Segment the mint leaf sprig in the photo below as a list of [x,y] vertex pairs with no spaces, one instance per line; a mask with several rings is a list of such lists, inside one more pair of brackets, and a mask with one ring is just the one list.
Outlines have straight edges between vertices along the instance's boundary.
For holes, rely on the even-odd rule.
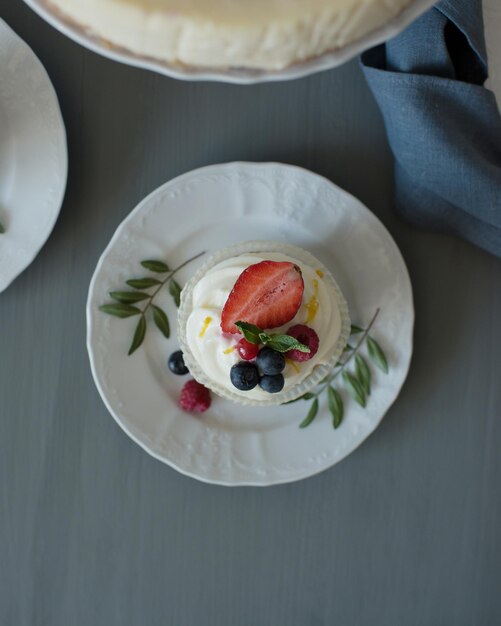
[[[389,370],[388,362],[385,354],[380,345],[369,334],[381,310],[377,309],[366,329],[355,325],[351,326],[351,337],[361,334],[360,340],[353,346],[348,343],[343,354],[350,353],[343,361],[339,361],[334,367],[332,372],[324,379],[316,392],[309,392],[292,402],[299,400],[314,400],[305,419],[300,423],[299,427],[304,428],[310,425],[316,417],[318,410],[318,398],[326,390],[328,407],[331,414],[333,427],[337,429],[342,423],[344,416],[344,403],[340,391],[333,386],[333,382],[340,376],[346,389],[351,397],[361,406],[365,409],[371,390],[372,375],[367,361],[358,353],[365,342],[366,343],[370,359],[383,373],[387,374]],[[347,368],[354,358],[355,370],[350,372]]]
[[[125,283],[135,291],[112,291],[108,293],[114,302],[100,306],[99,310],[105,313],[122,319],[134,316],[140,316],[133,337],[133,339],[127,355],[133,354],[143,343],[147,328],[147,319],[146,314],[151,311],[154,323],[166,338],[170,338],[170,326],[168,317],[164,310],[154,303],[155,298],[164,285],[169,284],[169,292],[178,308],[179,307],[182,288],[174,278],[177,273],[188,264],[205,254],[205,251],[192,257],[177,267],[171,270],[165,262],[157,260],[141,260],[141,266],[154,273],[164,275],[162,278],[149,277],[128,279]],[[142,309],[136,305],[141,302],[145,302]],[[148,293],[150,289],[154,290]]]
[[284,353],[290,350],[297,350],[306,353],[310,353],[310,348],[297,340],[296,338],[286,334],[269,334],[265,332],[257,326],[243,321],[238,321],[234,323],[241,332],[246,340],[253,344],[262,344],[267,346],[278,352]]

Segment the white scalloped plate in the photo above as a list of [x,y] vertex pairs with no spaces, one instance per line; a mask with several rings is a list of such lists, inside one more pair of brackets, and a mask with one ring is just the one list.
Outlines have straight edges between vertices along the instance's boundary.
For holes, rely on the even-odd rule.
[[117,47],[113,47],[110,43],[92,35],[83,28],[65,19],[54,10],[49,7],[44,0],[24,0],[33,10],[54,27],[67,36],[91,50],[108,58],[134,66],[150,70],[179,79],[188,80],[218,81],[231,83],[244,84],[295,79],[338,66],[354,57],[363,51],[397,35],[410,23],[434,4],[436,0],[414,0],[399,14],[382,26],[352,43],[307,61],[295,64],[279,71],[253,70],[242,68],[216,69],[187,66],[164,63],[151,58],[141,56]]
[[[268,485],[293,481],[316,474],[346,457],[374,430],[399,393],[410,366],[414,313],[410,279],[400,252],[381,222],[359,201],[324,178],[297,167],[280,164],[233,163],[203,167],[168,182],[146,197],[119,227],[99,261],[90,286],[87,308],[87,342],[94,379],[106,406],[124,431],[150,454],[183,473],[203,481],[225,485]],[[186,378],[170,375],[166,363],[169,354],[178,347],[175,335],[168,341],[150,324],[144,344],[131,358],[126,356],[136,322],[134,318],[122,320],[100,313],[97,307],[108,300],[107,291],[121,287],[126,279],[143,274],[139,262],[146,258],[160,258],[175,266],[205,249],[208,254],[236,242],[252,239],[267,239],[293,243],[308,250],[330,268],[348,302],[353,323],[366,325],[378,307],[382,308],[373,335],[386,350],[391,369],[387,376],[373,368],[373,390],[365,410],[346,398],[345,417],[341,426],[334,431],[324,399],[315,421],[306,430],[298,428],[310,405],[303,400],[289,405],[263,409],[239,406],[216,396],[204,416],[195,417],[178,409],[178,394]],[[174,330],[176,310],[168,294],[161,293],[159,303],[167,310]],[[203,261],[203,257],[182,270],[178,278],[183,285]]]
[[31,49],[0,18],[0,220],[6,229],[6,233],[0,236],[0,292],[4,290],[33,260],[51,233],[61,207],[67,180],[67,152],[65,128],[54,89],[44,68]]

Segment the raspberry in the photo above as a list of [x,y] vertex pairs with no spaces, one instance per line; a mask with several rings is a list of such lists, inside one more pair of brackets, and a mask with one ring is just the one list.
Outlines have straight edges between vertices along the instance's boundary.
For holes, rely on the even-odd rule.
[[243,337],[237,344],[236,349],[241,358],[247,361],[253,360],[257,355],[259,351],[259,346],[248,341]]
[[310,348],[310,352],[308,353],[297,350],[290,350],[285,353],[285,357],[294,361],[300,362],[309,360],[317,353],[319,345],[319,338],[316,332],[311,328],[305,325],[297,324],[288,329],[287,334],[297,339],[301,343]]
[[201,413],[207,410],[211,404],[211,398],[210,391],[197,381],[192,379],[185,383],[182,389],[179,400],[179,404],[182,409],[186,411],[191,411]]

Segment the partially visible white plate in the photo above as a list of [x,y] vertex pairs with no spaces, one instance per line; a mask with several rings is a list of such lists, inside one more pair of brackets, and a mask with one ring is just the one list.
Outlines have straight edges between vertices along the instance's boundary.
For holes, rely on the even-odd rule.
[[[87,343],[94,380],[107,407],[123,430],[149,453],[183,473],[203,481],[226,485],[267,485],[298,480],[324,470],[350,454],[377,426],[397,396],[408,372],[411,357],[414,313],[410,279],[400,252],[382,223],[359,201],[329,181],[301,168],[279,164],[232,163],[201,168],[168,182],[146,197],[119,227],[99,261],[90,286],[87,308]],[[379,306],[381,310],[373,335],[386,350],[391,370],[387,376],[375,369],[373,388],[366,410],[347,400],[343,424],[335,431],[323,399],[317,419],[306,429],[298,428],[310,405],[306,402],[262,409],[239,406],[221,398],[214,398],[211,408],[199,418],[178,409],[178,394],[186,378],[168,373],[167,356],[178,347],[175,333],[168,342],[153,325],[148,328],[144,345],[130,357],[126,355],[136,323],[135,318],[122,320],[102,314],[97,307],[109,300],[108,290],[123,288],[126,279],[143,275],[139,262],[146,258],[164,259],[173,267],[204,250],[208,254],[236,242],[252,239],[267,239],[293,243],[307,249],[331,269],[348,302],[353,322],[365,326]],[[176,311],[169,295],[161,292],[159,304],[167,311],[174,330]],[[206,256],[184,268],[178,278],[183,285]]]
[[279,71],[253,70],[242,68],[214,69],[202,68],[164,63],[151,58],[141,56],[120,48],[112,46],[109,42],[94,36],[78,25],[65,19],[47,4],[45,0],[24,0],[28,5],[44,19],[61,32],[82,45],[97,53],[114,60],[176,78],[186,80],[218,81],[232,83],[244,84],[295,79],[338,66],[365,50],[395,36],[420,15],[433,5],[436,0],[415,0],[398,15],[382,26],[354,42],[341,48],[304,62],[298,63]]
[[485,33],[489,70],[489,78],[486,85],[494,92],[497,100],[498,107],[501,111],[501,8],[501,2],[498,0],[483,0],[483,6]]
[[65,191],[67,175],[67,153],[65,129],[56,94],[44,68],[31,49],[0,18],[0,221],[6,229],[6,233],[0,235],[0,292],[4,290],[33,260],[49,236],[57,219]]

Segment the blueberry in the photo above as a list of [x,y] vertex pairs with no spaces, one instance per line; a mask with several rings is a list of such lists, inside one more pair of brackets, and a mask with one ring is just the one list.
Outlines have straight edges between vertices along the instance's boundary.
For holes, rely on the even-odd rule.
[[285,367],[285,358],[282,353],[280,353],[268,347],[264,347],[259,352],[256,363],[260,371],[263,375],[275,375],[281,373]]
[[261,388],[265,391],[269,393],[277,393],[281,391],[284,386],[284,378],[282,374],[278,374],[274,375],[264,375],[260,380],[259,384]]
[[243,361],[232,366],[230,373],[230,378],[233,385],[238,389],[244,391],[248,391],[254,388],[259,382],[259,375],[258,370],[255,364]]
[[177,351],[173,352],[170,356],[168,360],[168,366],[172,373],[179,375],[186,375],[189,371],[184,362],[183,354],[181,350]]

